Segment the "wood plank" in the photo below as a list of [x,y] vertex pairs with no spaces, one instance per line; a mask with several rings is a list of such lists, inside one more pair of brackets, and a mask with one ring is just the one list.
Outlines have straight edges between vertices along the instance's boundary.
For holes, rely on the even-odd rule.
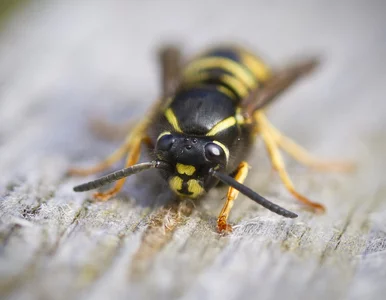
[[[32,2],[15,14],[0,35],[0,298],[25,299],[294,299],[383,299],[385,294],[386,232],[386,185],[384,173],[386,165],[385,75],[384,66],[386,47],[383,30],[385,23],[381,3],[355,3],[347,0],[333,5],[322,2],[292,4],[283,0],[268,6],[262,3],[224,5],[221,15],[210,15],[220,4],[200,1],[189,9],[183,4],[162,2],[123,4],[119,1],[80,3],[75,6],[62,2]],[[90,132],[88,121],[91,117],[107,118],[117,123],[141,117],[156,97],[158,89],[154,56],[157,46],[167,38],[181,37],[187,51],[201,50],[217,37],[221,41],[231,35],[248,42],[252,49],[263,49],[278,66],[293,54],[323,51],[326,58],[321,70],[296,86],[274,105],[268,114],[274,124],[316,154],[325,157],[351,159],[357,161],[357,171],[347,174],[319,173],[302,167],[286,157],[289,171],[297,188],[312,199],[324,203],[329,211],[323,215],[313,215],[288,194],[269,165],[264,148],[259,142],[250,160],[252,167],[246,184],[276,203],[298,213],[300,218],[288,220],[272,214],[240,195],[232,211],[231,220],[236,225],[233,235],[221,236],[215,232],[216,218],[222,206],[225,189],[214,190],[199,203],[183,202],[181,206],[164,204],[172,197],[165,184],[152,172],[130,178],[123,193],[107,203],[93,203],[89,193],[75,194],[71,188],[84,180],[65,176],[66,170],[75,163],[87,165],[97,162],[115,148],[119,142],[101,140]]]

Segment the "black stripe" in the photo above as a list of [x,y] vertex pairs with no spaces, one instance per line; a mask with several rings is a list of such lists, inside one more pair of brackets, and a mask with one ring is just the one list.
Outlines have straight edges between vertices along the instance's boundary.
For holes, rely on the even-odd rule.
[[230,48],[223,47],[225,48],[219,47],[221,48],[216,48],[210,51],[203,56],[212,57],[222,57],[230,59],[238,63],[242,62],[241,61],[240,56],[237,50]]

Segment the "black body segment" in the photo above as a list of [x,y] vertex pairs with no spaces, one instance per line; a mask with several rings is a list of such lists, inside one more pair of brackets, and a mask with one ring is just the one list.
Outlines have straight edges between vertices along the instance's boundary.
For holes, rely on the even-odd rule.
[[[176,116],[178,116],[180,127],[184,133],[194,135],[204,135],[210,131],[214,126],[225,118],[230,116],[234,116],[236,112],[236,108],[231,98],[217,90],[215,86],[206,86],[193,87],[189,89],[178,92],[170,106]],[[209,113],[211,117],[204,117],[208,115]]]
[[238,63],[241,63],[241,60],[239,51],[233,47],[226,47],[222,46],[224,47],[218,47],[214,49],[210,50],[206,52],[205,56],[210,57],[220,57],[227,58],[234,61]]

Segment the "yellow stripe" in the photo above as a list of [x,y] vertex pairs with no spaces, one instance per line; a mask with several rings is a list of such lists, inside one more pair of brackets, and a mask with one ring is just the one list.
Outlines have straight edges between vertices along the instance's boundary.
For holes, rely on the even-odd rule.
[[189,176],[191,176],[196,170],[196,168],[194,166],[190,165],[186,165],[179,163],[177,163],[176,166],[177,172],[180,174],[185,174]]
[[232,89],[242,98],[246,97],[249,93],[248,87],[247,87],[240,81],[237,78],[230,75],[225,74],[220,77],[220,79],[221,81],[228,85]]
[[240,79],[248,88],[252,88],[256,86],[257,81],[249,71],[242,65],[230,59],[222,57],[209,57],[205,58],[199,59],[193,61],[185,68],[184,72],[184,76],[189,77],[193,74],[197,73],[206,69],[215,68],[219,68],[229,72],[235,76],[235,77]]
[[188,191],[192,193],[192,194],[187,197],[193,198],[196,198],[204,193],[205,190],[204,190],[198,182],[197,180],[191,179],[187,182],[188,186]]
[[178,191],[182,189],[183,180],[179,177],[177,176],[173,176],[169,181],[169,185],[172,190],[177,193],[179,193]]
[[206,72],[198,72],[200,73],[192,74],[189,77],[185,77],[183,81],[183,84],[189,84],[202,82],[207,80],[210,79],[210,73]]
[[180,127],[177,119],[172,109],[170,108],[168,108],[165,112],[165,116],[168,121],[176,131],[181,133],[182,131]]
[[240,51],[241,60],[244,65],[253,72],[257,79],[261,81],[266,81],[271,75],[271,73],[267,65],[262,61],[256,57],[249,53],[245,51]]
[[232,99],[236,99],[236,96],[235,95],[231,90],[224,86],[220,85],[219,85],[215,87],[217,88],[216,89],[220,92],[224,94],[230,98]]
[[217,123],[206,135],[207,136],[213,136],[226,129],[236,124],[236,120],[234,116],[231,116]]
[[158,135],[157,142],[162,136],[167,135],[172,133],[168,131],[164,131],[166,132],[162,132],[159,136]]
[[[240,81],[236,78],[230,75],[225,74],[218,77],[218,80],[226,84],[238,94],[242,98],[246,96],[249,92],[247,87]],[[206,80],[211,79],[211,74],[205,71],[193,74],[188,77],[184,79],[184,84],[192,84],[202,82]],[[236,98],[235,94],[228,88],[217,83],[216,89],[230,97],[232,99]]]
[[227,162],[229,161],[229,149],[223,144],[222,143],[215,140],[214,139],[213,143],[216,144],[222,148],[225,154]]

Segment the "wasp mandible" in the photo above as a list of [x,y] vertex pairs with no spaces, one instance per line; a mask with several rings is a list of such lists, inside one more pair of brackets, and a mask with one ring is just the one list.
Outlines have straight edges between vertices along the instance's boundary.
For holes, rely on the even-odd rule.
[[[93,168],[87,169],[71,169],[72,174],[87,175],[102,171],[126,155],[125,168],[98,179],[75,187],[74,191],[79,192],[91,190],[111,182],[117,181],[114,187],[104,192],[99,192],[93,195],[97,200],[106,201],[120,191],[127,176],[151,169],[158,169],[161,175],[169,184],[171,190],[181,198],[200,198],[221,181],[229,186],[225,203],[219,215],[217,222],[218,231],[231,231],[232,227],[227,222],[229,214],[235,200],[240,192],[271,211],[288,218],[296,218],[297,214],[289,211],[269,201],[243,184],[247,176],[249,167],[246,160],[257,136],[261,136],[267,149],[271,162],[287,189],[294,197],[315,210],[325,211],[324,205],[311,201],[296,190],[286,170],[279,148],[285,151],[298,161],[310,167],[329,168],[346,168],[345,164],[319,161],[290,139],[281,134],[267,119],[264,111],[269,104],[298,80],[313,71],[320,61],[315,58],[304,58],[279,69],[272,69],[258,57],[242,47],[234,46],[218,46],[200,54],[186,63],[182,59],[181,51],[178,47],[167,46],[160,53],[162,88],[162,95],[144,119],[139,122],[128,135],[123,145],[105,160]],[[138,164],[142,144],[147,146],[152,161]]]

